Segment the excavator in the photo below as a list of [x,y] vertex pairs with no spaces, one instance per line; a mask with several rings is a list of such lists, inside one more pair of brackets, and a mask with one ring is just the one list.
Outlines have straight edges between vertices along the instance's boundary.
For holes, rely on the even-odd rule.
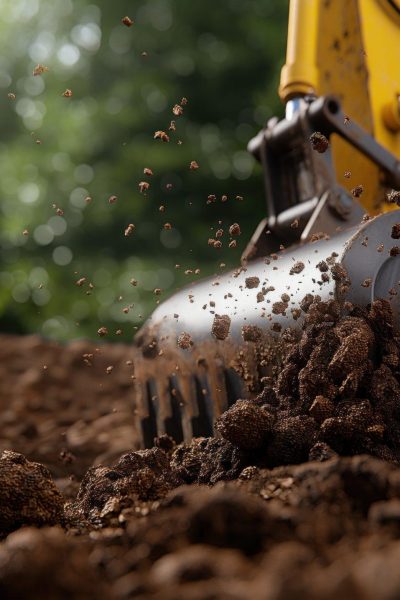
[[400,0],[290,0],[286,61],[281,71],[279,95],[285,106],[284,119],[272,118],[248,145],[248,150],[262,165],[266,197],[265,217],[257,227],[243,254],[241,263],[236,270],[195,283],[177,292],[157,308],[134,339],[138,355],[135,364],[135,418],[143,447],[151,447],[156,436],[167,434],[179,442],[212,435],[214,420],[238,399],[255,396],[280,363],[288,340],[301,333],[306,313],[312,302],[335,300],[344,312],[354,305],[366,306],[378,298],[386,298],[391,304],[396,324],[400,323],[400,210],[400,119]]

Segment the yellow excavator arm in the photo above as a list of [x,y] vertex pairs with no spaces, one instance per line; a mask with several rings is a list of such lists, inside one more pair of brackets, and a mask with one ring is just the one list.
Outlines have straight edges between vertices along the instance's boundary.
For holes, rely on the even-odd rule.
[[[286,64],[282,67],[279,95],[284,102],[310,94],[318,96],[333,95],[339,99],[345,115],[353,119],[381,145],[396,156],[400,158],[400,0],[291,0],[290,4]],[[345,139],[332,135],[332,154],[338,183],[348,190],[361,183],[365,189],[359,201],[371,215],[394,207],[385,203],[385,191],[379,167],[355,149]],[[344,172],[351,172],[351,179],[345,178]]]

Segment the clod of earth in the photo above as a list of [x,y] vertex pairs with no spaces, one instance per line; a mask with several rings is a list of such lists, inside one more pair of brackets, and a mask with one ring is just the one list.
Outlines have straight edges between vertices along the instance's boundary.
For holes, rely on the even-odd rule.
[[0,457],[0,537],[4,536],[24,525],[34,525],[38,526],[58,524],[61,520],[64,500],[53,481],[49,471],[41,464],[28,461],[22,454],[5,450]]

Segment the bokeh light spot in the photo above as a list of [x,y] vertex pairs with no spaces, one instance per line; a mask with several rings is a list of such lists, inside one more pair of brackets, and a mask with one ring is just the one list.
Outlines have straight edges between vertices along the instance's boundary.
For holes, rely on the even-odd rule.
[[40,190],[37,184],[31,182],[27,182],[19,187],[18,191],[18,195],[21,201],[26,204],[31,204],[35,203],[38,199],[40,194]]
[[46,224],[42,224],[37,227],[34,231],[33,236],[36,242],[40,245],[44,246],[50,244],[54,238],[54,234],[51,228]]
[[70,67],[76,64],[79,60],[80,56],[80,52],[78,47],[74,45],[70,44],[65,44],[57,51],[57,57],[60,62],[65,66]]
[[69,247],[63,246],[57,246],[53,251],[52,257],[54,263],[60,266],[64,266],[68,265],[73,260],[73,254]]

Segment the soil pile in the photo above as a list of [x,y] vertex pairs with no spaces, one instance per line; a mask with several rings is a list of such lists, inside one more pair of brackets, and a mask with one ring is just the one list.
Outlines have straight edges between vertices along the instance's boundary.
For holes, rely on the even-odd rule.
[[[399,378],[400,342],[393,330],[389,303],[377,301],[367,310],[351,309],[344,318],[335,303],[310,305],[302,339],[293,341],[280,371],[264,380],[264,391],[254,400],[240,400],[218,420],[219,438],[204,438],[176,446],[168,436],[158,437],[152,450],[132,450],[135,439],[127,440],[131,388],[110,379],[115,372],[129,380],[130,371],[123,371],[128,349],[111,347],[116,367],[107,375],[107,368],[111,363],[104,346],[101,361],[89,368],[80,358],[91,349],[63,348],[28,338],[9,338],[9,351],[2,347],[2,390],[8,389],[8,401],[2,399],[4,412],[1,445],[15,452],[4,452],[0,460],[2,530],[4,538],[0,545],[0,593],[5,597],[91,598],[157,600],[245,600],[329,599],[391,600],[399,595],[400,523],[400,409]],[[37,379],[25,371],[43,368],[30,350],[33,343],[48,351],[48,373],[36,383],[13,388],[12,383]],[[58,401],[52,371],[60,363],[65,371],[60,397],[71,401]],[[85,443],[70,434],[77,422],[82,423],[82,410],[86,420],[79,426]],[[40,454],[49,470],[30,461]],[[114,431],[112,418],[117,403],[120,411]],[[115,456],[117,434],[122,452]],[[32,434],[21,425],[33,422]],[[99,379],[105,391],[97,397]],[[85,394],[76,384],[86,381]]]
[[[67,504],[61,527],[40,529],[26,528],[10,534],[0,546],[0,591],[10,598],[35,598],[38,588],[52,598],[63,598],[67,592],[71,598],[173,598],[273,599],[300,598],[316,600],[322,598],[394,598],[398,592],[400,580],[396,563],[400,556],[400,470],[396,465],[364,455],[261,470],[251,466],[244,469],[237,480],[209,486],[195,484],[179,486],[157,500],[140,500],[141,488],[109,497],[96,520],[94,512],[84,514],[89,506],[98,507],[98,501],[84,494],[75,504]],[[151,461],[152,449],[143,452],[143,458]]]
[[351,309],[349,316],[341,317],[337,304],[316,302],[310,306],[301,340],[294,342],[276,379],[267,380],[264,390],[255,401],[239,401],[218,420],[217,427],[222,436],[243,450],[256,450],[253,456],[254,463],[269,467],[303,462],[309,459],[325,460],[336,453],[347,455],[366,453],[396,463],[400,462],[400,386],[399,382],[400,338],[394,333],[392,313],[388,301],[377,300],[369,310]]

